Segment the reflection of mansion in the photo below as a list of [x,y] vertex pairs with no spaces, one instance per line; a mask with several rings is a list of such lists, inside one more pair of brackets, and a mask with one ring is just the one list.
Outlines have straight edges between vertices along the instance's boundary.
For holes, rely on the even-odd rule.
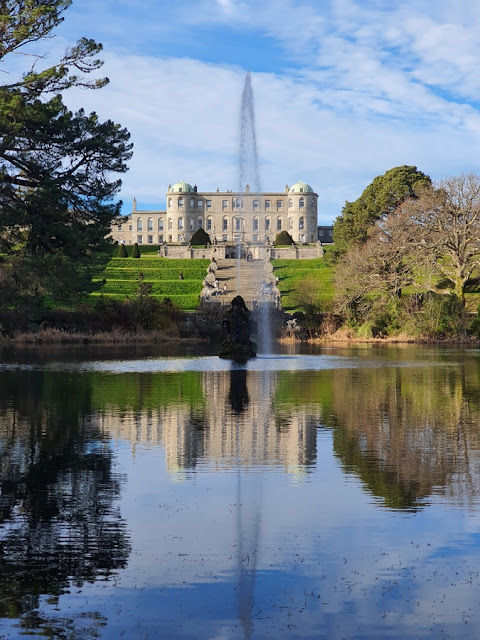
[[246,377],[246,392],[249,398],[248,410],[241,412],[232,411],[231,402],[232,390],[240,385],[226,371],[202,373],[202,384],[205,396],[209,398],[209,403],[192,406],[186,397],[185,402],[147,410],[124,409],[120,412],[114,407],[107,407],[102,417],[102,427],[115,439],[129,441],[134,449],[137,445],[162,444],[165,448],[167,470],[176,475],[205,462],[218,468],[269,466],[278,466],[295,475],[303,475],[316,460],[316,437],[317,427],[321,419],[321,409],[317,404],[281,411],[276,415],[267,399],[275,396],[276,375],[262,376],[259,372],[249,371]]
[[119,219],[112,227],[112,237],[121,244],[168,244],[187,245],[196,230],[202,228],[208,233],[213,244],[227,244],[270,245],[282,230],[288,231],[296,244],[316,243],[318,239],[317,224],[317,204],[318,196],[308,184],[299,182],[290,187],[286,186],[284,192],[252,193],[247,185],[244,192],[221,191],[211,192],[199,192],[196,187],[182,181],[168,187],[166,198],[166,211],[137,211],[135,198],[132,213],[126,218]]

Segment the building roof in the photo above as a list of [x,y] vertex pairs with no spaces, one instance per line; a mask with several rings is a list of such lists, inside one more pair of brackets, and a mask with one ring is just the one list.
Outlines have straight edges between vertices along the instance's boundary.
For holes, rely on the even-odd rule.
[[169,191],[170,192],[194,193],[195,191],[193,187],[190,184],[183,181],[179,181],[172,186]]
[[308,184],[304,182],[300,181],[296,183],[289,189],[289,193],[314,193],[314,191],[312,187]]

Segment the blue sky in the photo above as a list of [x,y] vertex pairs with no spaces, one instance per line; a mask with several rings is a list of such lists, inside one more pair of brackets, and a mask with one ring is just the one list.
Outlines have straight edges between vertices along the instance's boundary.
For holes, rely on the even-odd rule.
[[121,123],[131,131],[135,152],[121,192],[128,213],[134,195],[140,208],[163,208],[167,185],[181,179],[198,184],[199,190],[236,189],[238,184],[239,107],[245,71],[252,71],[262,183],[266,190],[278,190],[301,179],[310,183],[319,195],[319,223],[328,224],[340,213],[345,200],[355,200],[374,177],[400,164],[413,164],[436,180],[463,172],[480,173],[479,145],[480,139],[480,4],[465,0],[389,0],[149,0],[74,0],[55,39],[41,44],[48,59],[83,35],[104,43],[104,74],[111,79],[108,87],[100,91],[71,90],[64,98],[73,109],[80,106]]

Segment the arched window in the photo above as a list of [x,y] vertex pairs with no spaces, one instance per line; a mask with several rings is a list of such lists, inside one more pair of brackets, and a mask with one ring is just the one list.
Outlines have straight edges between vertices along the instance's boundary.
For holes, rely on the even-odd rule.
[[203,227],[203,219],[200,217],[198,217],[197,220],[197,229],[199,229]]
[[265,231],[269,231],[270,230],[271,222],[270,218],[266,218],[265,221]]
[[225,217],[222,222],[222,229],[223,231],[227,231],[228,229],[228,219]]
[[303,230],[304,228],[304,218],[303,216],[299,218],[299,230]]
[[299,208],[304,208],[305,204],[305,201],[304,197],[301,197],[299,200]]
[[137,231],[142,231],[143,229],[143,218],[138,218],[137,221]]
[[279,217],[277,219],[277,231],[281,231],[282,229],[282,219],[283,218]]
[[290,198],[288,202],[288,206],[289,208],[293,208],[293,199]]
[[178,200],[178,206],[179,208],[184,206],[184,199],[183,197],[179,197]]
[[212,229],[212,219],[213,218],[209,217],[207,219],[207,231],[211,231]]
[[153,231],[154,226],[153,225],[153,218],[149,218],[147,224],[147,230],[149,231]]
[[[169,218],[168,221],[168,229],[171,230],[173,229],[173,223],[172,218]],[[171,236],[170,237],[171,239]]]
[[178,230],[183,230],[184,228],[184,221],[183,217],[180,217],[178,220]]
[[171,207],[172,207],[173,201],[172,203],[172,198],[169,198],[168,202],[168,206]]
[[164,221],[163,217],[160,217],[158,220],[158,229],[159,231],[163,231],[164,229]]
[[190,201],[190,208],[194,208],[195,206],[195,202],[194,198],[191,198]]
[[236,232],[240,232],[242,229],[242,219],[240,218],[235,218],[235,230]]
[[255,217],[253,220],[253,230],[254,232],[259,230],[259,221],[258,217]]

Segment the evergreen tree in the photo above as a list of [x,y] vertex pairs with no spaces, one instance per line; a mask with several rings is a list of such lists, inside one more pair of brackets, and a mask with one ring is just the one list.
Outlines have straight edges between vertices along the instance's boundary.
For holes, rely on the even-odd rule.
[[415,197],[416,192],[427,186],[431,185],[431,178],[417,169],[417,167],[404,165],[389,170],[384,175],[378,176],[365,189],[359,198],[353,202],[346,202],[341,214],[334,222],[334,238],[335,251],[337,255],[344,253],[351,246],[366,243],[369,231],[378,219],[394,211],[398,205],[410,197]]
[[121,258],[125,258],[128,257],[127,251],[125,246],[122,242],[122,244],[120,244],[117,255],[117,257]]
[[139,247],[137,243],[135,243],[133,247],[131,257],[134,258],[140,258],[140,252]]
[[[121,180],[111,178],[112,174],[125,172],[131,149],[128,132],[112,121],[101,122],[95,113],[88,114],[82,109],[73,114],[63,103],[62,92],[73,86],[99,88],[108,83],[107,79],[87,80],[84,75],[99,68],[102,63],[95,58],[102,48],[92,40],[82,39],[53,66],[37,71],[38,60],[18,78],[0,86],[0,252],[6,255],[0,286],[0,295],[5,303],[28,308],[33,302],[47,298],[70,302],[93,290],[92,277],[106,262],[111,252],[111,240],[107,238],[112,219],[120,213],[120,203],[112,202],[121,185]],[[62,15],[70,4],[70,0],[5,0],[0,16],[0,60],[3,64],[9,55],[28,52],[26,45],[49,37],[53,29],[63,20]],[[21,59],[31,60],[30,54]]]
[[210,243],[210,236],[203,228],[199,228],[193,235],[191,239],[190,244],[194,246],[203,246]]
[[276,237],[274,241],[274,246],[283,246],[290,245],[294,244],[294,241],[291,235],[285,230],[282,231],[276,235]]

